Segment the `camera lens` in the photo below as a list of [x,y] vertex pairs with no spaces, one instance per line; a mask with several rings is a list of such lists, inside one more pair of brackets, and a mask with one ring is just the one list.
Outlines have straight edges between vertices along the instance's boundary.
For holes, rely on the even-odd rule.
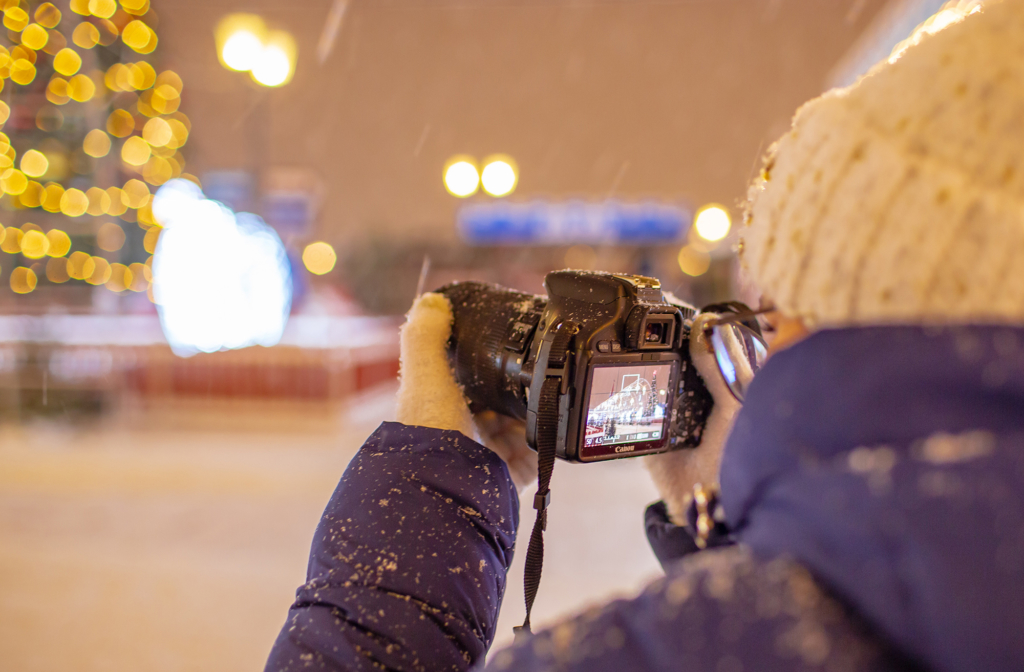
[[529,376],[523,373],[524,366],[529,373],[528,347],[540,315],[547,303],[546,297],[527,294],[480,282],[458,282],[439,289],[451,302],[454,316],[450,346],[450,354],[457,379],[463,387],[474,411],[486,409],[522,419],[527,415],[524,385],[529,384]]

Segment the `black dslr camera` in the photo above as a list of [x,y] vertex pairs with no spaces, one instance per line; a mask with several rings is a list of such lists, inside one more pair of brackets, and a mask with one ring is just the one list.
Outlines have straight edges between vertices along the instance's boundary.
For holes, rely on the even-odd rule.
[[696,309],[666,303],[658,279],[634,275],[568,270],[549,273],[545,280],[548,297],[526,294],[480,282],[458,282],[437,290],[450,300],[455,315],[449,350],[457,380],[462,385],[474,411],[491,410],[526,421],[526,441],[535,449],[554,444],[556,457],[575,462],[588,462],[655,453],[698,445],[713,400],[689,358],[689,332]]

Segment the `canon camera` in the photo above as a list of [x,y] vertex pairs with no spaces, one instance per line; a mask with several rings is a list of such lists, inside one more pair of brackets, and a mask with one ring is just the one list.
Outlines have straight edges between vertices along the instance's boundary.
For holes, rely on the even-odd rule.
[[453,369],[475,412],[487,409],[525,420],[527,443],[536,450],[553,444],[557,457],[574,462],[591,462],[697,446],[713,401],[689,357],[689,337],[696,308],[666,302],[658,279],[635,275],[577,271],[556,271],[545,276],[546,298],[479,282],[457,282],[437,290],[450,299],[455,317],[449,346]]

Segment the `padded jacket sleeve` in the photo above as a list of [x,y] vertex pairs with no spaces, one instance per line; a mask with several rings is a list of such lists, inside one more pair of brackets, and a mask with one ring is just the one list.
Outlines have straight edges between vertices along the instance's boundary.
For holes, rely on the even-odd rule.
[[493,639],[508,567],[511,563],[518,520],[518,498],[504,463],[493,452],[457,432],[384,422],[367,441],[347,467],[314,535],[306,584],[301,586],[266,666],[267,672],[302,670],[466,670],[482,660]]

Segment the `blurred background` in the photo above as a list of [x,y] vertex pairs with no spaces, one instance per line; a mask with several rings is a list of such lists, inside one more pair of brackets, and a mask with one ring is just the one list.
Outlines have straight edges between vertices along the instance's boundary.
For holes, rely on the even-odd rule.
[[[398,365],[397,328],[416,291],[459,279],[485,280],[540,293],[545,272],[565,267],[653,274],[680,297],[698,304],[745,295],[735,258],[741,201],[768,145],[785,131],[798,104],[864,73],[918,26],[941,26],[942,2],[927,0],[208,0],[4,0],[0,42],[0,659],[5,670],[259,670],[304,574],[310,538],[325,503],[351,455],[380,421],[391,418]],[[657,496],[637,460],[558,469],[558,503],[552,510],[545,577],[533,621],[543,623],[610,596],[629,593],[660,572],[643,536],[642,509]],[[498,641],[506,644],[523,613],[521,552],[510,578]]]

